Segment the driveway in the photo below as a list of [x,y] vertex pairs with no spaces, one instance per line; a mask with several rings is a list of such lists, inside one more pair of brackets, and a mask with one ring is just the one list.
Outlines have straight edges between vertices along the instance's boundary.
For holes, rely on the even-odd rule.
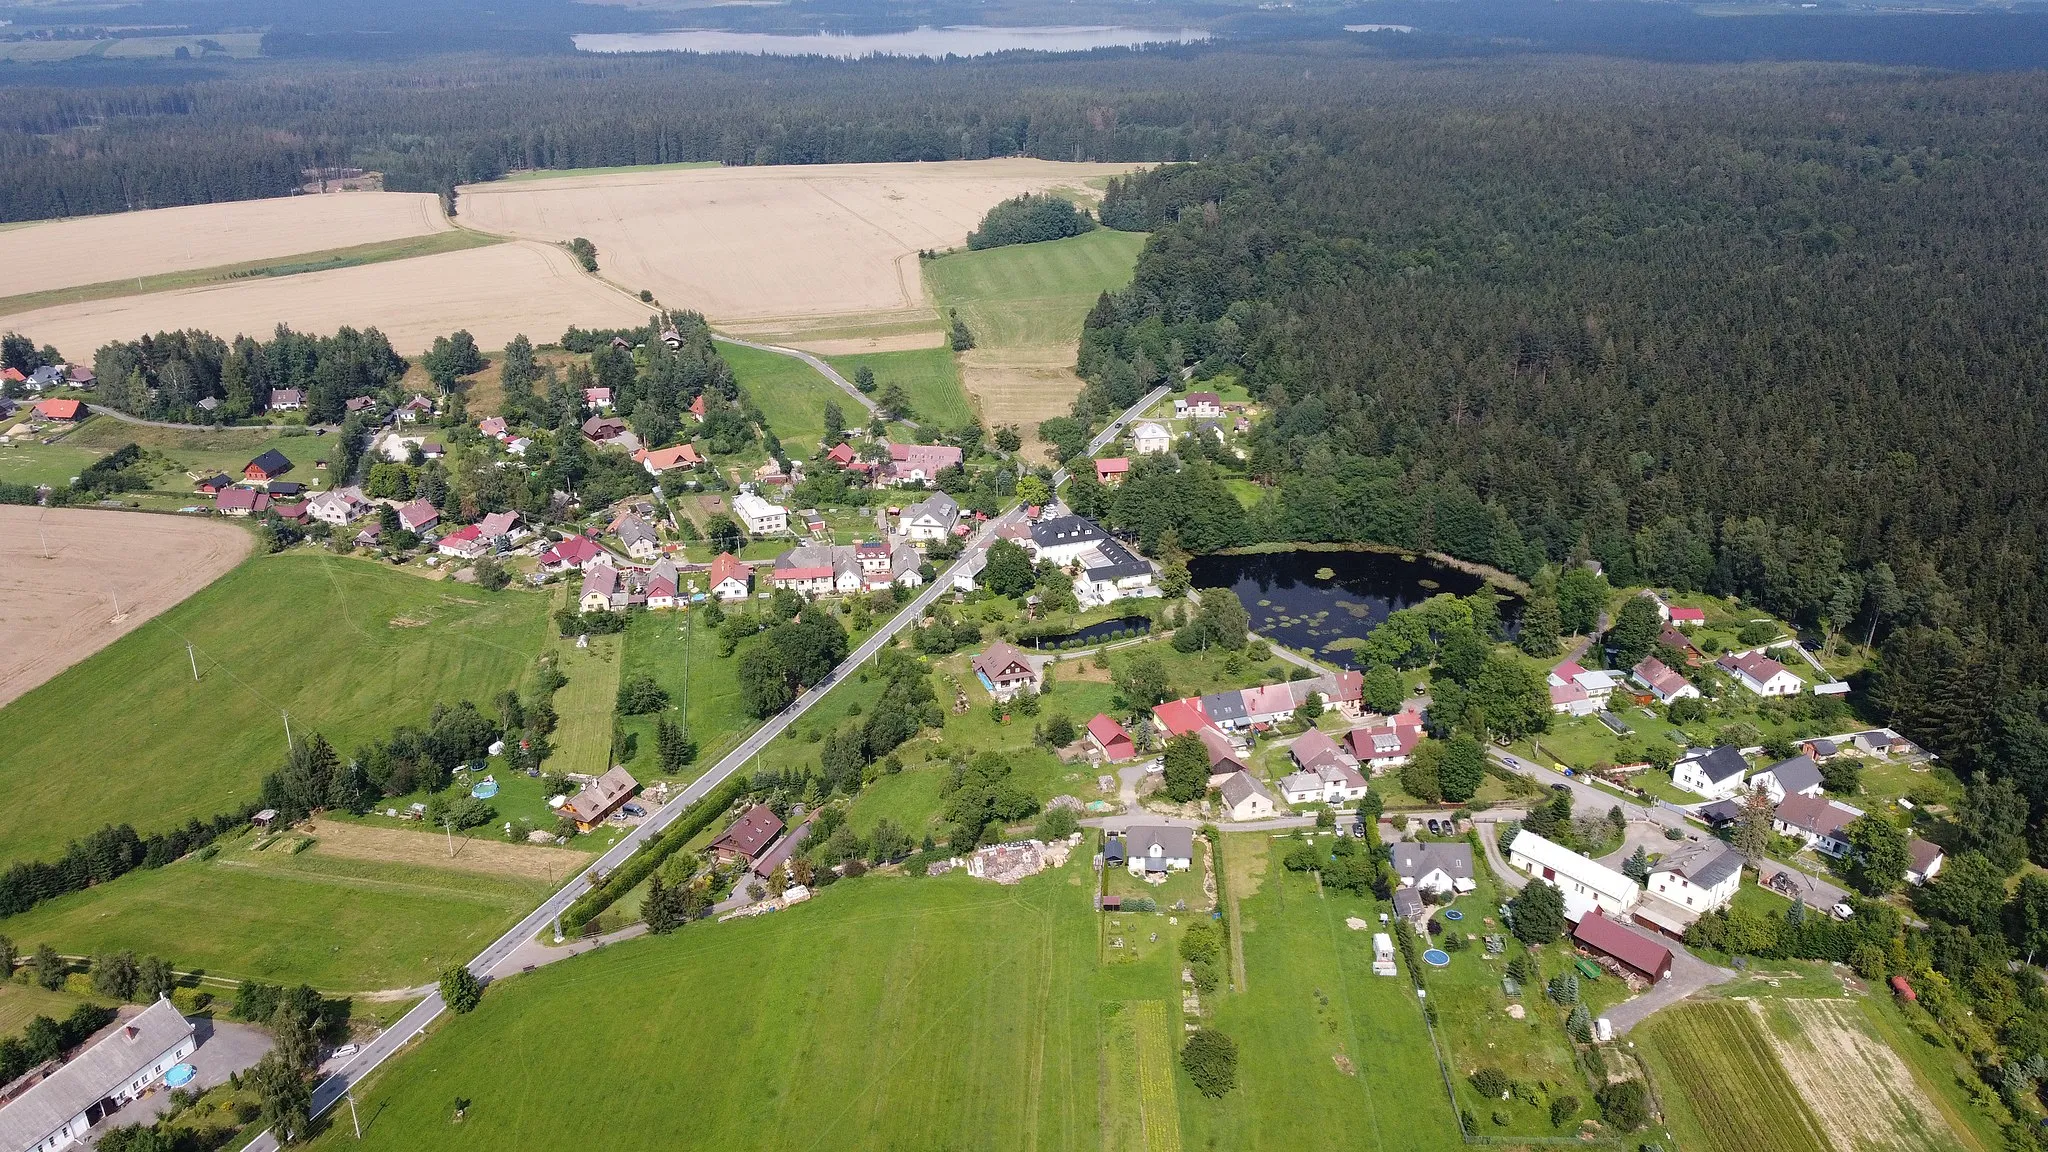
[[1527,883],[1528,877],[1510,866],[1505,860],[1498,846],[1495,823],[1490,822],[1474,822],[1489,865],[1497,878],[1504,886],[1518,893]]
[[1669,949],[1672,954],[1672,966],[1666,978],[1644,993],[1611,1008],[1603,1014],[1611,1023],[1617,1035],[1624,1034],[1637,1024],[1663,1008],[1679,1002],[1708,987],[1735,979],[1737,972],[1710,964],[1690,954],[1683,945],[1632,924],[1624,924],[1624,929]]
[[[231,1074],[243,1072],[257,1064],[273,1045],[271,1036],[262,1029],[246,1024],[197,1017],[192,1019],[198,1048],[187,1060],[195,1069],[194,1079],[186,1086],[197,1093],[226,1082]],[[142,1098],[110,1114],[97,1125],[88,1139],[88,1144],[110,1128],[149,1124],[169,1110],[171,1091],[160,1085]]]

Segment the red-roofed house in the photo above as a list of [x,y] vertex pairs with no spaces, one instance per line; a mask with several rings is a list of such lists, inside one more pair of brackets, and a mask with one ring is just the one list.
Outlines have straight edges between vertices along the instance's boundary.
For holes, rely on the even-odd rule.
[[0,382],[16,384],[26,383],[28,377],[18,369],[11,367],[0,369]]
[[1122,726],[1105,714],[1098,714],[1087,724],[1087,740],[1110,762],[1118,762],[1136,757],[1135,741]]
[[1678,699],[1687,697],[1698,698],[1702,694],[1683,675],[1670,668],[1657,658],[1648,657],[1635,666],[1631,674],[1633,679],[1651,692],[1660,703],[1669,704]]
[[87,413],[86,405],[75,399],[44,399],[36,402],[33,406],[33,411],[42,418],[54,421],[68,422],[80,419]]
[[689,414],[696,420],[700,422],[704,420],[706,415],[706,409],[704,397],[700,394],[693,399],[688,409]]
[[1366,769],[1376,774],[1405,764],[1422,737],[1423,731],[1419,715],[1411,712],[1401,712],[1380,723],[1353,729],[1345,735],[1345,743],[1352,756]]
[[703,459],[693,445],[687,443],[653,451],[642,451],[635,454],[647,472],[657,476],[668,470],[680,467],[692,467],[703,463]]
[[1128,457],[1114,457],[1097,460],[1095,466],[1097,481],[1107,485],[1120,484],[1131,469]]
[[609,410],[612,406],[612,390],[608,387],[590,387],[584,389],[584,403],[589,406],[601,410]]
[[844,468],[854,463],[857,458],[855,451],[846,443],[842,442],[830,450],[825,457],[826,461],[838,467]]
[[961,464],[964,457],[960,447],[945,445],[891,444],[889,448],[891,458],[883,472],[883,480],[892,485],[917,482],[931,483],[943,469]]
[[493,416],[479,422],[479,430],[482,435],[501,440],[509,439],[510,435],[508,423],[502,416]]
[[1690,607],[1672,606],[1669,610],[1669,619],[1672,624],[1682,628],[1687,628],[1703,626],[1706,620],[1706,615],[1703,609]]
[[270,506],[270,499],[267,493],[251,488],[232,487],[221,490],[216,496],[216,510],[224,515],[242,517],[267,511]]
[[422,533],[433,529],[438,523],[439,512],[431,503],[424,499],[417,499],[399,508],[398,517],[402,529],[416,533]]
[[751,862],[765,851],[784,827],[782,820],[765,804],[756,804],[717,839],[710,847],[711,852],[729,862]]
[[710,595],[721,601],[745,600],[749,593],[748,581],[751,569],[735,555],[730,553],[720,553],[711,563],[707,580],[707,589]]
[[1571,932],[1577,942],[1590,950],[1606,955],[1653,981],[1661,980],[1669,973],[1672,962],[1672,953],[1668,947],[1608,918],[1596,909],[1585,913]]
[[1717,666],[1729,674],[1748,691],[1765,697],[1798,695],[1803,689],[1803,682],[1782,665],[1761,653],[1753,653],[1744,656],[1726,655],[1717,662]]
[[560,572],[582,568],[601,559],[604,553],[598,543],[585,536],[577,535],[566,538],[542,553],[539,559],[542,569],[551,572]]
[[1153,720],[1165,736],[1170,737],[1200,730],[1211,725],[1208,717],[1202,710],[1199,698],[1190,697],[1161,704],[1152,708]]
[[488,554],[492,547],[490,540],[485,538],[479,525],[471,524],[441,538],[437,546],[439,553],[454,557],[471,559]]

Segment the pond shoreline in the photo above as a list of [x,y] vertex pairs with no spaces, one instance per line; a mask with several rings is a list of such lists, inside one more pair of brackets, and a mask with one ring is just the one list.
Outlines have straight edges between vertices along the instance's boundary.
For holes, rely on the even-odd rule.
[[1369,552],[1398,556],[1404,559],[1425,558],[1441,565],[1473,575],[1525,599],[1531,595],[1533,589],[1527,582],[1512,574],[1485,564],[1465,560],[1443,553],[1375,543],[1295,542],[1270,542],[1224,549],[1203,555],[1253,555],[1289,552]]

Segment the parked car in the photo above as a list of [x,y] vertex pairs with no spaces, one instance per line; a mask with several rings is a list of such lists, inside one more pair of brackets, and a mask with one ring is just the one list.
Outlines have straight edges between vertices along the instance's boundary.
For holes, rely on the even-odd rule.
[[345,1059],[354,1055],[359,1051],[358,1046],[352,1043],[348,1043],[334,1049],[329,1057],[336,1059]]
[[631,817],[643,817],[647,814],[645,808],[637,804],[630,803],[623,806],[622,810],[625,815]]

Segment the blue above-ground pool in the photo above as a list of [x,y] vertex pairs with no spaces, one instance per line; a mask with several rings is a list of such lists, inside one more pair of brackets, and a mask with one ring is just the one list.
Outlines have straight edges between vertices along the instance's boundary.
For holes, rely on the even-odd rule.
[[1428,964],[1434,967],[1446,967],[1450,961],[1448,953],[1442,950],[1433,948],[1425,951],[1422,955],[1423,960]]
[[1445,919],[1453,921],[1460,921],[1464,918],[1462,912],[1454,909],[1444,911],[1443,915]]
[[196,1072],[194,1066],[188,1063],[180,1063],[168,1070],[165,1075],[165,1084],[169,1087],[176,1088],[189,1083],[193,1078]]
[[494,778],[488,778],[477,783],[471,790],[472,797],[479,799],[490,799],[496,796],[500,787]]

